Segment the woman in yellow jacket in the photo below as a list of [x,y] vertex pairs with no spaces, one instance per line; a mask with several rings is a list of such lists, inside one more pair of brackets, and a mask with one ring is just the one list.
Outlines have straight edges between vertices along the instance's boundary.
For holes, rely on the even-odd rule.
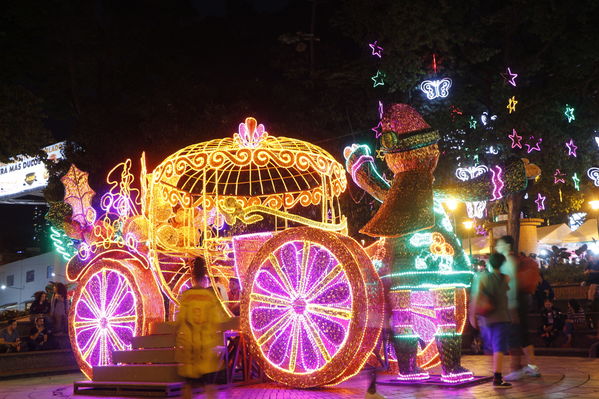
[[[177,361],[179,362],[178,371],[180,375],[188,379],[184,392],[184,398],[191,398],[191,384],[195,382],[212,383],[216,373],[224,367],[221,354],[217,349],[223,345],[223,338],[222,331],[232,327],[231,319],[227,314],[222,305],[211,288],[207,288],[208,282],[205,264],[203,258],[197,258],[194,262],[192,269],[192,279],[194,283],[194,287],[182,293],[180,300],[180,309],[176,318],[177,330]],[[210,394],[208,388],[205,393]]]

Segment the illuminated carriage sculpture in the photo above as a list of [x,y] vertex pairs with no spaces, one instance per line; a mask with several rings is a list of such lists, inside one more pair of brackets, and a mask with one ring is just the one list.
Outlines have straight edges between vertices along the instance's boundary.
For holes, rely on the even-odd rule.
[[[189,265],[198,255],[206,259],[213,285],[227,284],[231,278],[238,278],[242,288],[241,311],[241,330],[249,339],[251,350],[260,360],[264,371],[273,380],[297,387],[310,387],[336,384],[360,371],[378,342],[384,315],[383,287],[370,258],[359,244],[348,236],[346,219],[341,212],[338,199],[347,186],[344,168],[329,153],[307,142],[269,135],[253,118],[247,118],[233,138],[218,139],[186,147],[165,159],[152,173],[147,173],[143,156],[139,190],[132,188],[131,161],[120,164],[109,173],[110,191],[102,197],[103,216],[97,220],[91,206],[84,215],[94,229],[67,266],[68,279],[78,282],[69,316],[70,337],[77,361],[85,374],[91,377],[93,366],[110,364],[112,351],[128,349],[131,336],[148,334],[150,322],[174,318],[180,293],[189,286]],[[419,363],[427,367],[437,364],[436,346],[426,343]],[[421,315],[424,323],[434,318],[423,308]],[[231,314],[220,291],[215,288],[215,293]]]

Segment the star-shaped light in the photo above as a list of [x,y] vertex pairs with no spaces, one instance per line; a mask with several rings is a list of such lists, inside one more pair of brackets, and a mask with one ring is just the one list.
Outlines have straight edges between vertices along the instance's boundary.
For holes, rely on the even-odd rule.
[[515,98],[515,96],[512,96],[509,100],[508,104],[506,107],[509,111],[510,114],[516,110],[516,105],[518,102]]
[[376,158],[379,159],[384,160],[385,156],[385,154],[382,149],[378,149],[377,151],[376,149]]
[[574,184],[575,189],[578,191],[580,190],[580,178],[578,178],[577,173],[574,173],[573,177],[572,175],[572,179]]
[[512,149],[517,147],[518,148],[522,149],[522,146],[521,141],[523,137],[517,134],[516,130],[514,129],[513,128],[513,132],[510,136],[509,134],[508,137],[512,141],[511,146]]
[[[542,138],[539,138],[536,144],[533,146],[527,143],[525,145],[527,148],[527,153],[529,153],[529,154],[533,151],[540,151],[540,143],[542,142]],[[530,140],[534,140],[534,136],[530,136],[529,139]]]
[[537,211],[545,210],[545,205],[544,203],[546,199],[546,196],[541,195],[541,193],[538,193],[538,196],[535,202],[537,205]]
[[384,108],[383,105],[382,101],[378,101],[378,109],[379,119],[382,119],[383,117]]
[[373,81],[374,82],[373,87],[381,86],[385,84],[384,81],[385,76],[386,78],[386,74],[380,71],[377,71],[376,75],[372,76],[371,78]]
[[519,74],[513,73],[512,73],[510,68],[508,66],[507,70],[507,74],[501,74],[502,76],[506,81],[508,83],[515,87],[516,87],[516,83],[515,80],[518,75]]
[[379,123],[374,127],[370,129],[375,133],[375,138],[379,138],[381,136],[382,132],[382,123],[380,120]]
[[564,114],[566,117],[569,123],[570,123],[574,120],[575,120],[574,112],[574,108],[569,106],[567,103],[566,106]]
[[475,118],[472,116],[471,115],[469,122],[469,127],[472,129],[476,129],[477,122]]
[[378,41],[376,39],[374,42],[369,44],[369,46],[372,50],[372,55],[377,57],[382,58],[382,54],[383,48],[378,45]]
[[566,175],[563,173],[558,169],[556,169],[556,170],[553,176],[554,176],[554,184],[563,183],[565,183],[565,179],[562,177]]
[[568,156],[572,156],[577,157],[576,151],[578,147],[574,144],[573,139],[570,139],[570,141],[565,143],[566,146],[568,150]]

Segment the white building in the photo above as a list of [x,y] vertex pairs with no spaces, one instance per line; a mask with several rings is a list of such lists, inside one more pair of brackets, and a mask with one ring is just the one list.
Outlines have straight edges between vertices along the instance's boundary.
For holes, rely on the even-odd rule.
[[24,309],[27,302],[32,302],[34,292],[45,290],[46,285],[51,281],[61,282],[65,283],[66,279],[65,275],[66,263],[60,254],[53,252],[49,252],[40,255],[5,264],[0,266],[0,311],[8,309]]

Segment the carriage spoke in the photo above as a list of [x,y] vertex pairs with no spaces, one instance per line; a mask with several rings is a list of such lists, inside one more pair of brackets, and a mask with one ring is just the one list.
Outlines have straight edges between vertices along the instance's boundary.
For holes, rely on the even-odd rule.
[[309,304],[307,309],[312,313],[341,319],[350,320],[352,316],[352,311],[349,309],[339,308],[328,306],[316,304]]
[[300,285],[299,292],[304,294],[306,290],[307,278],[306,279],[308,268],[308,263],[311,247],[310,243],[306,241],[302,241],[302,254],[300,274],[301,275],[300,280]]
[[300,322],[300,317],[304,317],[295,315],[293,323],[292,338],[291,353],[290,358],[289,369],[292,373],[295,371],[297,359],[298,351],[299,337],[301,321]]
[[269,257],[270,262],[275,271],[283,283],[288,293],[293,297],[297,295],[295,290],[292,285],[287,274],[282,269],[280,265],[278,260],[274,254],[270,254]]
[[309,326],[308,327],[308,332],[312,339],[312,340],[317,346],[326,362],[328,362],[331,360],[331,356],[328,351],[319,333],[318,327],[311,321],[309,317],[304,317],[305,325]]
[[287,299],[276,296],[271,296],[262,294],[252,293],[250,295],[251,300],[262,303],[267,304],[279,306],[290,306],[291,302]]
[[289,315],[290,309],[288,309],[273,326],[272,326],[263,334],[260,337],[257,341],[259,346],[267,342],[280,330],[284,330],[287,326],[292,320],[292,317]]
[[343,267],[341,264],[337,264],[329,273],[317,282],[309,291],[306,295],[306,297],[312,299],[318,296],[328,285],[331,282],[343,271]]

